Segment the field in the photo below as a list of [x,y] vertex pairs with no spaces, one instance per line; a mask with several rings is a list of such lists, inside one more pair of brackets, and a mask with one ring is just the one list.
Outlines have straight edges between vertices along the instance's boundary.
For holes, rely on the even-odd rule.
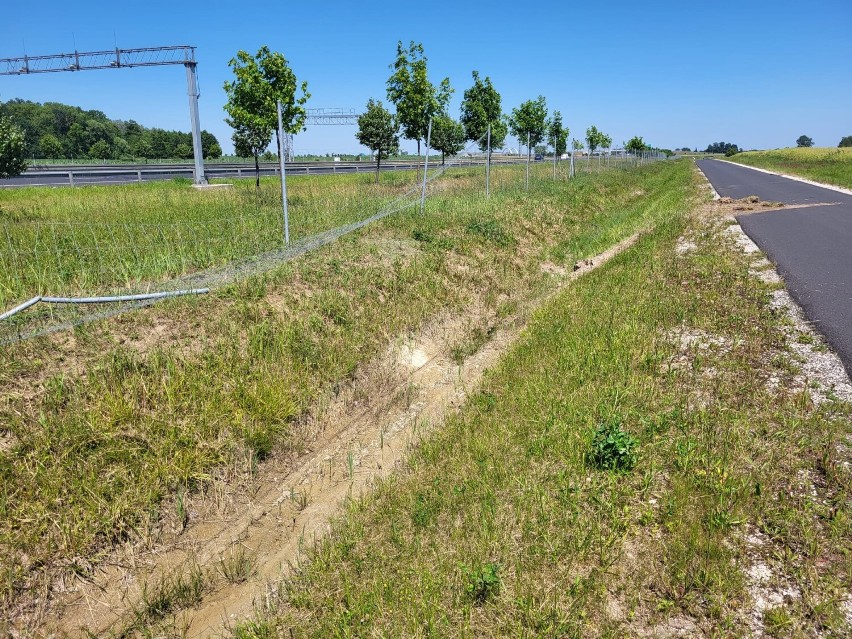
[[798,176],[825,183],[852,189],[852,148],[790,148],[767,151],[752,151],[737,154],[729,159],[742,164]]
[[[415,208],[386,219],[296,261],[222,289],[205,298],[178,300],[64,333],[1,347],[0,429],[0,565],[4,616],[31,621],[56,594],[56,584],[90,578],[116,545],[149,544],[191,523],[186,501],[216,493],[224,486],[249,482],[265,459],[298,459],[310,443],[303,438],[303,425],[311,412],[392,341],[445,312],[470,316],[473,307],[493,317],[509,315],[526,298],[554,285],[540,265],[546,261],[569,271],[574,263],[683,208],[694,187],[687,163],[661,163],[630,170],[583,174],[570,182],[548,180],[550,166],[535,167],[529,191],[524,190],[516,168],[495,173],[492,200],[482,198],[482,176],[464,170],[448,174],[433,187],[424,217]],[[4,215],[19,223],[64,221],[81,214],[121,227],[129,219],[166,227],[180,215],[216,229],[233,215],[256,214],[270,220],[269,240],[236,244],[239,253],[277,243],[275,182],[268,182],[256,201],[253,190],[240,186],[214,206],[174,184],[2,193]],[[377,206],[367,175],[294,181],[292,214],[296,233],[310,233],[352,219],[352,201]],[[159,245],[173,248],[149,263],[139,251],[128,279],[158,278],[233,257],[234,252],[203,253],[197,263],[191,253],[200,236],[185,235]],[[27,286],[110,286],[113,266],[65,273],[47,257]],[[470,325],[470,337],[456,348],[461,360],[481,342],[482,326]],[[121,264],[106,242],[92,240],[87,249],[108,250],[101,264]],[[384,201],[406,187],[389,181],[376,199]],[[299,218],[299,197],[327,198],[322,206],[306,203]],[[171,264],[165,258],[186,249],[188,257]]]

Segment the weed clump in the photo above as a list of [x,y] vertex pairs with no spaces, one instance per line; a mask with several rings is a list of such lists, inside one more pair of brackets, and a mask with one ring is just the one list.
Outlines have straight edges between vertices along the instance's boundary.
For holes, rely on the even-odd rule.
[[619,472],[628,472],[633,468],[638,460],[638,440],[628,432],[623,429],[620,418],[616,417],[602,422],[596,428],[592,441],[590,457],[593,465],[598,469]]
[[502,581],[499,574],[500,566],[498,563],[490,562],[473,567],[462,565],[462,570],[464,577],[465,589],[465,593],[475,604],[480,605],[499,594],[502,586]]

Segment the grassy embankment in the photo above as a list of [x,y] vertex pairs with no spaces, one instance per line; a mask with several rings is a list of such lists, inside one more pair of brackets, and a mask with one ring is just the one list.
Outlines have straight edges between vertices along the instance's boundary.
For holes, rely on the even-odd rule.
[[767,151],[756,151],[740,153],[728,159],[742,164],[803,177],[816,181],[852,189],[852,148],[790,148]]
[[[415,452],[404,472],[382,484],[372,495],[352,502],[330,539],[314,550],[297,578],[281,587],[281,605],[270,615],[233,629],[240,638],[282,636],[539,637],[709,636],[848,637],[852,540],[848,454],[850,406],[832,401],[815,407],[808,386],[796,379],[798,365],[785,345],[789,322],[768,304],[772,288],[748,273],[748,262],[724,233],[698,227],[675,206],[657,232],[603,267],[576,282],[538,312],[526,333],[461,412]],[[592,433],[601,423],[619,424],[638,441],[638,464],[626,473],[601,470],[592,454]],[[698,248],[681,256],[674,251],[676,240],[685,231]],[[811,335],[792,336],[809,344]]]
[[[539,267],[545,258],[570,267],[576,259],[595,253],[683,205],[693,188],[689,164],[663,163],[631,171],[584,175],[568,183],[534,177],[529,193],[518,187],[518,171],[495,175],[495,196],[484,202],[481,176],[464,171],[446,176],[430,199],[425,217],[413,212],[396,215],[267,274],[234,285],[205,298],[178,300],[53,337],[1,348],[0,385],[0,577],[4,610],[46,593],[58,573],[86,574],[100,554],[119,542],[149,538],[157,529],[163,498],[251,475],[259,461],[272,454],[297,455],[306,445],[299,438],[298,420],[322,397],[396,337],[445,311],[463,313],[473,302],[499,316],[525,297],[552,286]],[[72,203],[87,212],[82,193],[105,203],[94,214],[103,219],[131,205],[138,193],[153,193],[162,200],[146,209],[169,220],[182,211],[186,196],[165,184],[102,190],[17,192],[11,198],[28,198],[27,211],[37,208],[39,195],[52,204],[43,217]],[[329,180],[304,185],[322,198]],[[357,176],[351,179],[361,197],[371,188]],[[328,201],[329,211],[341,210],[340,201]],[[263,190],[271,200],[274,182]],[[357,193],[336,193],[342,200]]]

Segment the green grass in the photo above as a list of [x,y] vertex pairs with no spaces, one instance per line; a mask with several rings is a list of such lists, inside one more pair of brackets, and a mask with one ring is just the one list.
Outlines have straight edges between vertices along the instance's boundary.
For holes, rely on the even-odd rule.
[[[850,436],[848,404],[813,405],[806,389],[797,388],[784,362],[785,322],[768,304],[771,288],[749,275],[746,261],[718,226],[713,233],[693,228],[700,248],[685,258],[674,255],[675,241],[691,224],[675,201],[663,210],[659,230],[600,269],[578,280],[537,313],[521,339],[463,409],[414,452],[405,470],[381,484],[372,495],[352,501],[329,539],[315,548],[298,576],[285,584],[280,607],[262,622],[287,637],[413,636],[589,637],[670,636],[669,623],[692,624],[692,635],[717,637],[750,636],[751,597],[746,571],[756,557],[771,564],[804,593],[794,604],[764,614],[765,629],[775,636],[849,636],[839,604],[850,583],[850,474],[842,469],[839,442]],[[616,424],[638,442],[636,466],[616,472],[596,467],[593,438],[600,424]],[[710,336],[725,347],[683,349],[674,333],[683,330]],[[745,537],[759,530],[771,541],[764,549],[747,551]],[[795,486],[802,471],[817,479],[818,498]],[[773,374],[781,379],[781,392],[772,391],[766,382]]]
[[[254,472],[259,461],[276,452],[291,454],[304,450],[293,426],[333,388],[353,375],[358,365],[382,351],[390,340],[447,311],[461,312],[474,302],[495,310],[551,286],[539,266],[546,259],[566,266],[667,215],[694,190],[689,163],[661,163],[626,172],[603,172],[556,183],[534,172],[530,192],[518,187],[517,172],[510,166],[495,170],[495,195],[486,203],[478,186],[465,171],[447,175],[429,201],[425,217],[414,211],[393,216],[263,276],[250,278],[204,298],[177,300],[101,323],[82,326],[68,334],[1,347],[0,424],[15,444],[0,454],[0,593],[4,609],[69,569],[87,573],[73,558],[96,559],[116,543],[142,538],[161,521],[180,531],[187,521],[179,507],[162,508],[177,495]],[[107,201],[137,197],[134,186],[110,191],[22,192],[27,207],[56,213],[58,204],[88,195],[99,216],[121,215]],[[169,207],[185,202],[168,184],[138,190],[160,195]],[[322,181],[304,186],[322,197]]]
[[794,175],[829,184],[852,189],[852,148],[789,148],[769,151],[753,151],[738,154],[728,159],[743,164]]

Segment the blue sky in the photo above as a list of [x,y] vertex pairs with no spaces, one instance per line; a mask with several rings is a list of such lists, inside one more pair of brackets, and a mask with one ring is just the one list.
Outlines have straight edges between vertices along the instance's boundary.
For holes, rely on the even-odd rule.
[[[542,93],[551,109],[560,109],[573,136],[580,137],[591,123],[611,135],[617,144],[636,134],[659,147],[704,147],[712,141],[731,141],[747,149],[791,146],[800,134],[810,135],[818,146],[836,146],[842,136],[852,134],[852,85],[850,81],[852,0],[765,1],[761,0],[567,2],[473,2],[434,0],[429,3],[371,1],[279,2],[161,2],[129,3],[44,0],[38,3],[4,3],[0,25],[0,58],[71,51],[186,44],[196,46],[201,90],[201,123],[230,150],[230,130],[224,122],[222,83],[231,76],[227,62],[239,48],[254,52],[264,43],[285,54],[298,78],[309,81],[310,107],[363,107],[369,97],[385,100],[385,84],[398,40],[423,42],[433,83],[448,75],[455,90],[450,113],[456,118],[463,91],[470,85],[473,68],[492,78],[507,110]],[[147,126],[189,130],[185,75],[181,66],[0,77],[0,101],[16,97],[38,101],[57,101],[103,111],[112,118],[133,119]],[[354,127],[313,127],[295,138],[296,153],[358,152]]]

